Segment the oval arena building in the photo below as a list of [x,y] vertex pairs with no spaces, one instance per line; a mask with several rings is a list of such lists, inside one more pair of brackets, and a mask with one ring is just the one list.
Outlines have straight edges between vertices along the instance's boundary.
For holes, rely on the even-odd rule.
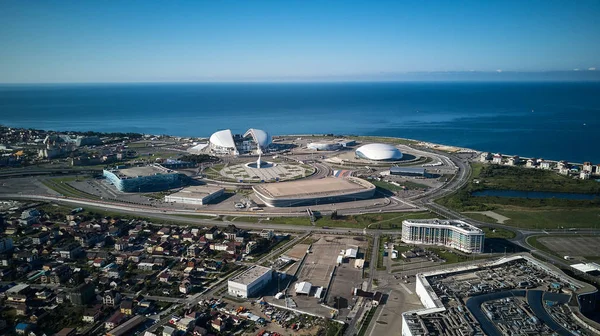
[[356,149],[355,154],[357,158],[376,161],[397,161],[402,159],[403,155],[399,149],[394,146],[388,144],[374,143],[364,145]]
[[320,179],[308,179],[295,181],[274,183],[268,183],[252,186],[256,196],[269,207],[285,207],[315,205],[367,199],[374,197],[376,188],[373,184],[363,179],[352,177],[340,178],[329,177]]

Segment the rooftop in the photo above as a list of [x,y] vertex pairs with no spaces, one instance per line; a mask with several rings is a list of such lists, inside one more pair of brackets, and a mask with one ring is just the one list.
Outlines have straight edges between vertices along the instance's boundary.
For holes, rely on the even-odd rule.
[[571,265],[571,267],[582,272],[588,273],[589,272],[595,272],[593,271],[599,272],[600,270],[600,265],[592,262],[593,263],[583,263],[575,264]]
[[221,187],[204,185],[202,186],[193,186],[187,187],[176,193],[172,194],[168,196],[176,197],[189,198],[194,198],[201,199],[207,196],[220,191],[224,189]]
[[482,230],[466,222],[459,220],[442,220],[437,218],[435,219],[423,219],[405,220],[402,222],[412,225],[440,226],[444,226],[457,228],[463,230],[463,231],[484,233]]
[[121,178],[133,178],[143,176],[150,176],[158,174],[165,174],[173,172],[165,168],[154,165],[146,165],[148,166],[132,167],[116,170],[112,170],[110,171]]
[[390,168],[390,172],[394,172],[413,173],[417,173],[424,174],[425,172],[425,168],[413,167],[407,167],[393,166],[391,167]]
[[265,274],[272,271],[271,269],[263,266],[255,265],[247,270],[247,271],[234,277],[229,280],[230,281],[238,283],[245,285],[249,285],[250,284]]
[[334,195],[361,191],[375,188],[375,186],[369,182],[364,180],[352,177],[346,178],[327,178],[274,183],[263,184],[252,187],[258,192],[270,198],[304,198],[306,197]]
[[5,292],[10,293],[18,293],[30,287],[29,286],[28,284],[19,284],[12,287]]

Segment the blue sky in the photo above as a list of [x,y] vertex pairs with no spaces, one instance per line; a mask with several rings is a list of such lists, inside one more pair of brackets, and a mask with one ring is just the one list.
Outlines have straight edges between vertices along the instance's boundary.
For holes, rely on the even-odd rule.
[[352,78],[388,78],[414,72],[460,71],[517,71],[522,72],[559,71],[600,67],[600,1],[573,0],[486,1],[139,1],[8,1],[0,1],[0,82],[95,82],[263,80]]

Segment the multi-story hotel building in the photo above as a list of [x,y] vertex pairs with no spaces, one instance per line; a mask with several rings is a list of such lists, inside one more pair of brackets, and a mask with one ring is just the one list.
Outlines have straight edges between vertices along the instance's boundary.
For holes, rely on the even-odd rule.
[[468,253],[483,253],[485,233],[480,229],[463,221],[457,220],[423,219],[422,220],[404,220],[402,223],[402,241],[411,244],[440,245],[456,249]]

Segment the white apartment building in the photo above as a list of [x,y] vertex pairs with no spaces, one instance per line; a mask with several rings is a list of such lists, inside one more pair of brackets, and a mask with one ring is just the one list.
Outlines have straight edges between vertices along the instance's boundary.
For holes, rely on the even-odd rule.
[[411,244],[438,245],[453,248],[468,253],[483,253],[485,233],[480,229],[463,221],[456,220],[424,219],[422,220],[404,220],[402,223],[402,241]]

